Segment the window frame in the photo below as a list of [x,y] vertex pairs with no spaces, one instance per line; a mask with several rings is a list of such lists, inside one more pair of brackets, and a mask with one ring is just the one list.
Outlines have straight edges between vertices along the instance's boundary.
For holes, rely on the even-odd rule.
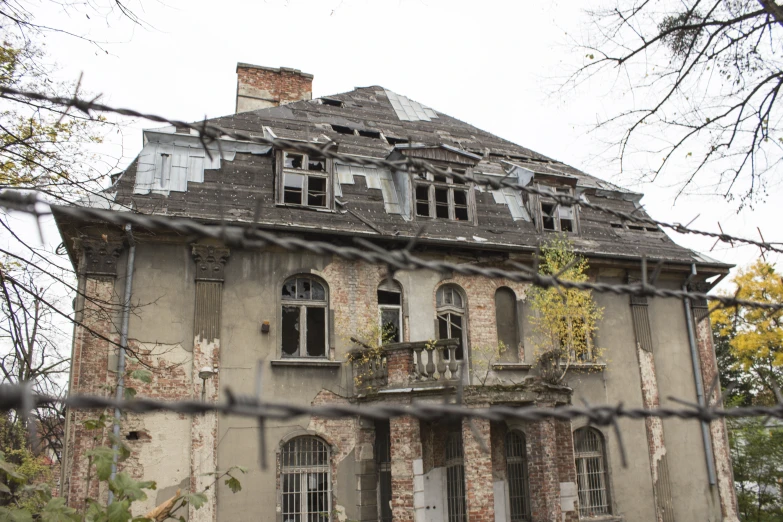
[[[412,173],[412,214],[417,219],[425,219],[451,221],[463,223],[475,223],[475,198],[473,192],[473,184],[469,182],[463,183],[457,182],[453,176],[447,174],[444,180],[436,180],[434,175],[428,172]],[[427,193],[426,203],[428,211],[427,215],[419,214],[419,204],[425,201],[419,198],[416,190],[420,187],[426,187]],[[470,175],[470,167],[455,167],[451,165],[439,167],[449,173],[456,171],[463,175]],[[465,204],[457,203],[454,195],[457,190],[465,193]],[[446,202],[438,202],[436,190],[446,190]],[[438,207],[446,207],[449,217],[438,217]],[[467,217],[463,219],[457,219],[457,208],[464,208]]]
[[[594,427],[584,426],[573,431],[574,459],[577,477],[577,496],[579,500],[578,514],[580,518],[594,518],[612,515],[612,500],[609,479],[606,443],[606,439],[603,433]],[[590,473],[587,469],[587,459],[599,459],[595,462],[600,463],[601,468],[599,476],[600,489],[584,489],[584,478],[580,478]],[[591,434],[597,438],[598,450],[588,451],[578,451],[578,439],[581,433]],[[591,497],[589,491],[597,491],[602,492],[604,505],[598,506],[598,512],[594,511],[595,507],[588,501]]]
[[[293,359],[328,360],[330,356],[329,337],[330,310],[329,305],[329,292],[328,285],[320,278],[306,274],[298,274],[286,278],[281,286],[280,303],[280,338],[279,343],[281,359]],[[324,355],[307,355],[307,310],[310,308],[324,309]],[[295,354],[289,354],[284,351],[283,313],[285,308],[295,308],[299,308],[299,338],[298,347]],[[303,299],[282,296],[282,291],[289,282],[293,280],[297,281],[304,278],[311,282],[311,293],[313,281],[318,284],[324,289],[324,300]]]
[[[318,158],[324,162],[324,171],[307,169],[311,158],[310,154],[293,151],[277,150],[277,170],[276,205],[321,211],[331,211],[334,207],[333,178],[333,161],[328,157]],[[293,175],[302,176],[300,203],[286,201],[286,175]],[[310,178],[323,179],[325,184],[323,195],[325,201],[323,206],[308,203]],[[286,167],[286,160],[289,154],[302,157],[302,168]]]
[[[311,515],[315,513],[320,522],[329,522],[331,518],[331,512],[333,488],[332,481],[332,449],[326,441],[316,435],[301,435],[290,439],[281,444],[278,473],[279,495],[281,519],[285,521],[287,515],[292,518],[299,517],[300,520],[309,520]],[[302,441],[309,441],[309,451],[313,451],[314,445],[318,444],[314,451],[325,453],[325,464],[310,464],[286,466],[286,456],[288,445],[295,445],[295,450],[302,451]],[[325,493],[327,507],[326,511],[309,511],[308,501],[313,493],[309,490],[309,479],[316,474],[321,474],[325,475],[326,490],[316,490],[317,493]],[[298,496],[299,509],[295,512],[285,512],[287,503],[286,495]],[[287,475],[298,476],[298,491],[287,491]],[[301,462],[301,453],[297,453],[296,461]]]
[[[568,234],[575,235],[579,235],[578,205],[561,205],[554,199],[543,196],[538,196],[537,211],[539,226],[541,232],[562,232]],[[543,191],[548,191],[554,195],[563,195],[573,197],[574,191],[571,187],[555,187],[547,185],[538,185],[538,188]],[[571,221],[571,230],[562,230],[562,220],[567,220]],[[545,218],[552,219],[554,228],[546,228],[544,225]],[[561,214],[561,208],[566,209],[570,209],[571,217],[567,217]],[[551,214],[544,211],[544,205],[549,205],[553,206]]]
[[[508,517],[511,522],[527,522],[531,520],[531,503],[530,492],[529,461],[527,453],[527,439],[525,433],[517,429],[508,430],[504,439],[504,451],[506,463],[506,486],[508,502]],[[519,465],[521,478],[518,482],[521,487],[522,491],[518,492],[516,496],[522,499],[524,513],[518,514],[512,513],[512,487],[510,467],[509,463]],[[509,446],[510,448],[509,439],[514,436],[521,438],[523,451],[521,456],[514,455],[510,455]]]
[[393,341],[394,342],[404,342],[405,337],[404,333],[403,310],[403,291],[402,286],[398,281],[394,280],[393,283],[398,291],[398,292],[393,291],[383,288],[391,286],[388,281],[383,281],[378,285],[377,292],[399,293],[400,301],[398,305],[392,304],[381,304],[379,299],[378,302],[378,318],[380,330],[380,337],[379,342],[383,344],[383,329],[384,325],[383,320],[383,310],[392,310],[397,312],[398,321],[399,327],[398,332],[399,340]]
[[[454,283],[447,283],[440,286],[436,289],[436,339],[443,339],[440,335],[440,322],[442,319],[446,321],[448,338],[453,338],[451,336],[452,326],[451,315],[455,315],[461,317],[461,334],[460,345],[457,350],[462,349],[462,357],[456,357],[456,360],[461,361],[468,357],[468,337],[467,333],[468,315],[467,299],[463,289],[458,285]],[[447,290],[454,292],[462,301],[461,306],[458,306],[453,303],[448,303],[440,302],[440,295]],[[445,354],[447,361],[450,353],[446,351]]]

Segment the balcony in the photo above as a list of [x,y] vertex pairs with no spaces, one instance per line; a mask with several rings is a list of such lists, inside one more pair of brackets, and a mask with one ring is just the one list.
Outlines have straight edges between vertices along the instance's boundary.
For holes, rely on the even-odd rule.
[[455,385],[461,377],[461,361],[456,360],[456,353],[459,343],[459,339],[445,339],[447,340],[398,343],[388,344],[374,350],[370,348],[357,349],[349,353],[352,366],[355,389],[357,394],[367,394],[408,389],[440,388]]

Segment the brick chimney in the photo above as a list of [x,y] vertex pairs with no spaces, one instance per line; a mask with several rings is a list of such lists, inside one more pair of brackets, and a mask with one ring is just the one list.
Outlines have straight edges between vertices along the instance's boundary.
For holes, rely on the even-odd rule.
[[237,84],[236,113],[288,104],[296,101],[312,99],[312,87],[313,75],[301,72],[300,70],[282,67],[274,68],[242,63],[237,63]]

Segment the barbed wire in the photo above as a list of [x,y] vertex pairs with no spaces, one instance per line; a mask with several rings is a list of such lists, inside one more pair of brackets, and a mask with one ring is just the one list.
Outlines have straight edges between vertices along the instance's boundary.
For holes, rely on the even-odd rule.
[[[226,224],[206,225],[191,219],[113,211],[93,208],[50,205],[38,199],[35,194],[11,190],[0,191],[0,207],[29,213],[37,217],[56,212],[63,216],[75,219],[98,220],[121,226],[130,225],[151,231],[177,232],[181,234],[221,240],[226,246],[241,248],[262,248],[273,244],[290,252],[304,252],[332,255],[345,260],[360,260],[374,264],[385,265],[390,274],[400,271],[423,270],[508,280],[516,282],[527,283],[543,288],[587,290],[618,295],[626,295],[711,301],[726,309],[741,306],[775,311],[783,310],[783,303],[751,301],[734,296],[714,295],[696,291],[662,288],[654,286],[664,264],[659,260],[651,277],[647,276],[647,259],[642,259],[640,268],[642,275],[639,283],[617,284],[586,281],[572,281],[561,278],[560,274],[550,275],[542,274],[519,263],[509,263],[517,270],[510,270],[494,267],[481,267],[472,264],[423,259],[411,253],[416,237],[405,248],[389,250],[361,238],[354,241],[364,248],[359,248],[287,236],[281,236],[258,228],[252,224],[236,226]],[[40,205],[47,205],[50,210],[41,210]]]
[[607,214],[626,221],[666,228],[678,233],[700,235],[730,244],[737,242],[755,246],[765,251],[783,253],[783,248],[773,245],[783,245],[783,242],[762,241],[730,235],[723,232],[714,232],[695,229],[680,223],[671,223],[637,215],[633,212],[626,212],[589,202],[584,199],[514,182],[506,178],[494,179],[442,170],[426,160],[407,157],[394,161],[378,158],[363,157],[340,153],[333,150],[335,144],[331,141],[323,145],[276,138],[268,138],[210,124],[205,120],[198,124],[168,118],[158,115],[125,108],[114,107],[98,102],[97,98],[86,100],[78,97],[78,90],[71,98],[45,95],[40,93],[1,87],[0,96],[11,100],[17,97],[40,101],[45,101],[78,110],[89,116],[94,112],[110,113],[147,120],[196,131],[206,153],[212,157],[207,145],[224,137],[307,153],[313,153],[358,165],[391,168],[396,170],[417,169],[443,176],[451,176],[464,182],[470,182],[497,190],[506,186],[526,193],[549,198],[567,206],[579,206]]

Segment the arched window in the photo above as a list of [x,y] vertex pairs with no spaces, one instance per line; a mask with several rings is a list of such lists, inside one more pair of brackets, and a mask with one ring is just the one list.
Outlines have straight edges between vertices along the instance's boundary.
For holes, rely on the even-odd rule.
[[[460,343],[456,350],[456,359],[461,360],[464,356],[464,348],[466,344],[465,326],[466,322],[466,311],[464,298],[460,288],[456,285],[448,284],[440,287],[436,293],[436,297],[438,332],[438,339],[449,339],[454,338],[459,339]],[[448,358],[448,351],[446,355]]]
[[386,279],[379,285],[377,293],[382,342],[403,342],[402,306],[402,290],[398,282]]
[[580,517],[590,517],[605,514],[610,514],[610,502],[606,471],[605,447],[603,435],[596,429],[589,427],[585,427],[575,430],[574,435],[574,446],[578,488]]
[[328,302],[325,287],[322,283],[310,276],[296,276],[287,280],[282,288],[282,357],[325,357],[327,353],[327,332]]
[[518,332],[517,309],[517,303],[516,296],[510,288],[505,287],[501,287],[496,290],[495,297],[496,324],[499,343],[503,343],[507,349],[512,351],[512,353],[516,353],[519,340]]
[[506,464],[510,517],[511,522],[526,522],[530,520],[530,510],[526,442],[524,435],[517,431],[509,431],[506,436],[505,442]]
[[461,431],[456,431],[448,434],[445,450],[446,477],[447,495],[447,508],[448,522],[466,522],[467,518],[466,509],[464,467],[464,457]]
[[281,480],[282,522],[327,522],[330,518],[331,509],[330,460],[329,448],[321,439],[309,436],[293,438],[284,445],[281,455]]

